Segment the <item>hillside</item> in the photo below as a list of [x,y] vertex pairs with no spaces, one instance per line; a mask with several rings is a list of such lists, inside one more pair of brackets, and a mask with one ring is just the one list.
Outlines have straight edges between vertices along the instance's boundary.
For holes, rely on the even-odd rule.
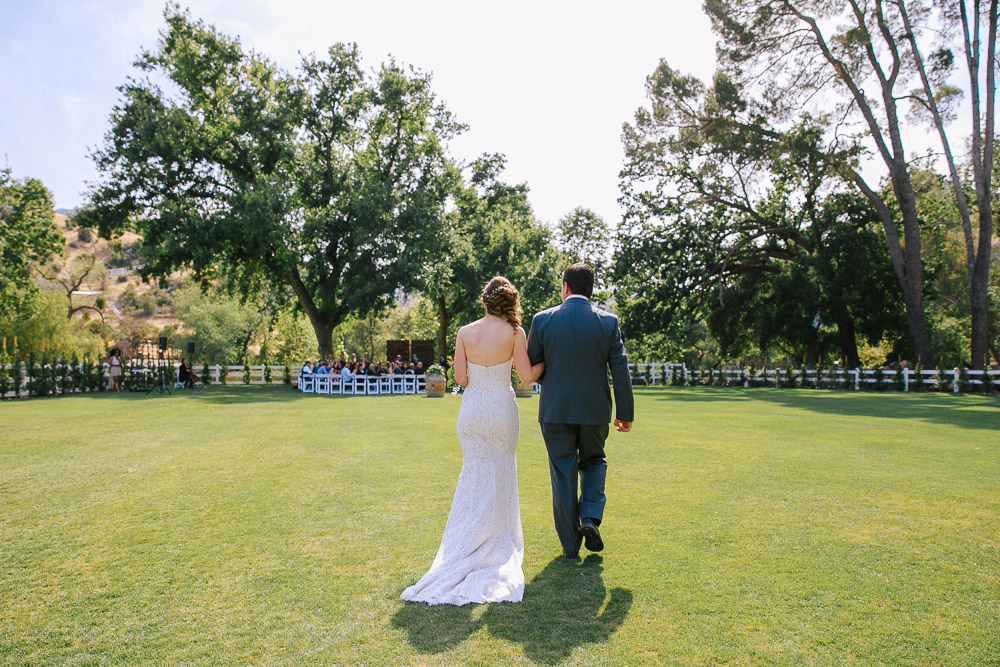
[[[36,273],[36,281],[41,289],[67,293],[74,287],[71,299],[74,306],[100,306],[100,299],[104,302],[103,313],[107,326],[123,335],[152,335],[169,325],[181,326],[173,310],[168,294],[182,282],[182,275],[172,276],[166,289],[144,282],[135,271],[140,264],[136,252],[141,236],[125,232],[116,244],[97,237],[96,232],[77,228],[65,214],[55,213],[54,223],[65,239],[64,257],[54,259]],[[97,315],[91,310],[84,310],[73,317],[84,317]]]

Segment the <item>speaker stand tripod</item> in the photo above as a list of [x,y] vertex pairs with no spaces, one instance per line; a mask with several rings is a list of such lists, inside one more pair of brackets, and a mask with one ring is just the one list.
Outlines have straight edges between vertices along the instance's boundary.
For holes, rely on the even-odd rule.
[[159,354],[160,365],[155,368],[160,377],[159,385],[153,383],[147,391],[147,395],[155,390],[161,395],[165,393],[172,395],[172,393],[166,384],[164,368],[162,364],[163,358],[163,351],[161,350]]

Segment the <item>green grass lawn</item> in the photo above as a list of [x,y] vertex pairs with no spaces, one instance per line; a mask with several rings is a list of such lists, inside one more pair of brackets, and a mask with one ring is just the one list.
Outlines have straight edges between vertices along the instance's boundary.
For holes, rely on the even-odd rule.
[[563,560],[551,523],[547,462],[535,419],[538,398],[521,400],[522,428],[518,457],[526,584],[523,603],[434,608],[398,601],[399,593],[426,571],[438,545],[462,460],[453,428],[460,398],[306,396],[284,387],[215,387],[168,396],[109,394],[0,403],[0,664],[608,664],[1000,664],[1000,401],[991,397],[696,388],[639,389],[635,431],[609,436],[608,506],[602,530],[607,550],[577,563]]

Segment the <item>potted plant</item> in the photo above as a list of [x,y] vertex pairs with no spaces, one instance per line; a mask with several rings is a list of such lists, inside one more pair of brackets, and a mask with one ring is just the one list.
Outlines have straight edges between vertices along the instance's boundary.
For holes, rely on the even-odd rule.
[[433,364],[426,370],[425,379],[425,391],[427,397],[443,397],[446,385],[446,378],[444,369],[439,364]]
[[533,385],[525,384],[521,383],[520,379],[515,370],[512,366],[511,371],[511,379],[514,389],[516,398],[530,398],[533,394]]

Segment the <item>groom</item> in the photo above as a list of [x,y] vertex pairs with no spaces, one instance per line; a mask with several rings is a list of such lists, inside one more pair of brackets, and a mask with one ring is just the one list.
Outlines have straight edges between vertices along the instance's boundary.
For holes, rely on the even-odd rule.
[[606,464],[604,448],[612,413],[611,393],[607,379],[609,367],[614,386],[615,426],[619,432],[630,432],[633,420],[633,397],[625,350],[616,316],[590,305],[594,282],[594,271],[588,264],[577,263],[564,270],[561,292],[562,305],[537,313],[532,320],[527,347],[531,364],[545,362],[539,410],[539,422],[548,453],[555,525],[566,558],[577,559],[582,539],[590,551],[601,551],[604,545],[599,530],[606,500],[605,491]]

